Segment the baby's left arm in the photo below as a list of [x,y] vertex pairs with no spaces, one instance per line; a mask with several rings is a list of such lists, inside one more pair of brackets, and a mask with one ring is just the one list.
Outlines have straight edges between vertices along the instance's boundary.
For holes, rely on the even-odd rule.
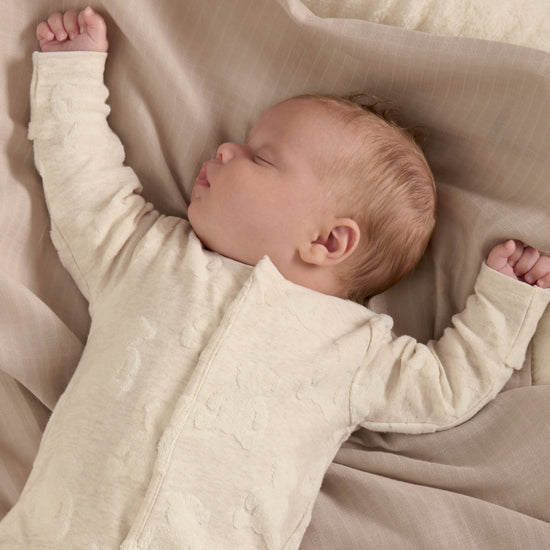
[[521,241],[508,240],[494,247],[489,254],[486,262],[488,266],[497,271],[512,278],[532,285],[536,285],[542,288],[550,288],[550,257],[541,254],[534,248],[530,246],[525,246]]
[[440,339],[424,345],[407,336],[394,337],[383,319],[376,318],[371,321],[372,335],[366,361],[357,374],[351,396],[354,418],[360,425],[373,430],[418,433],[447,429],[466,421],[497,395],[514,371],[523,366],[527,348],[539,321],[550,301],[550,259],[518,241],[509,240],[498,245],[492,249],[476,280],[474,294],[468,298],[465,309],[453,317],[453,322]]

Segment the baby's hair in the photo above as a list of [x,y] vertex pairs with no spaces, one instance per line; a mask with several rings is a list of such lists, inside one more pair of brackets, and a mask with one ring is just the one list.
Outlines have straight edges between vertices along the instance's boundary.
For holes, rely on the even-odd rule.
[[418,141],[419,129],[409,130],[397,122],[396,109],[387,102],[363,93],[345,97],[325,95],[302,95],[295,98],[314,100],[330,109],[344,123],[343,132],[353,131],[357,147],[335,152],[335,158],[329,166],[322,166],[326,173],[321,176],[327,184],[329,192],[337,197],[340,215],[353,218],[360,226],[361,236],[357,249],[343,264],[340,276],[350,298],[360,302],[391,287],[413,270],[424,253],[435,225],[436,191],[433,176]]

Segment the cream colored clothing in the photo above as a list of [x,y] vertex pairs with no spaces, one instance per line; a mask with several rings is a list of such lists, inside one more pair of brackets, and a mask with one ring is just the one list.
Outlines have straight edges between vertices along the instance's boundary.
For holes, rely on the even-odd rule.
[[36,164],[43,178],[52,224],[52,236],[61,258],[90,303],[92,323],[87,345],[75,374],[50,419],[33,470],[19,502],[0,525],[0,549],[10,549],[142,549],[295,549],[299,546],[325,472],[340,445],[359,425],[375,430],[421,433],[449,428],[467,420],[497,394],[514,370],[521,367],[529,340],[550,298],[550,293],[510,279],[483,266],[476,284],[476,292],[441,340],[423,345],[408,337],[393,337],[391,319],[352,302],[324,295],[286,281],[266,257],[254,268],[205,250],[185,220],[161,215],[137,194],[142,189],[134,173],[123,165],[124,149],[107,124],[106,89],[102,82],[105,54],[35,54],[31,98],[32,114],[29,135],[34,140]]

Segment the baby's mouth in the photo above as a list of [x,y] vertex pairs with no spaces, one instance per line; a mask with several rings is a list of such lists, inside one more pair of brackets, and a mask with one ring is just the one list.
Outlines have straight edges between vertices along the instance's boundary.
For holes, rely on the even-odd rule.
[[195,185],[210,187],[210,184],[207,178],[207,164],[205,161],[202,166],[200,170],[199,174],[195,182]]

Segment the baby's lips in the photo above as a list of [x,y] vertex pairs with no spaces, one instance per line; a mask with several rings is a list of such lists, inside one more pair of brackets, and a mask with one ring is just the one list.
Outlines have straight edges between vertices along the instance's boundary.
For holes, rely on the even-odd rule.
[[210,185],[207,178],[207,162],[204,162],[202,166],[198,175],[196,183],[199,185],[201,185],[209,187]]
[[202,166],[200,171],[199,176],[201,179],[207,180],[207,162],[204,162]]

